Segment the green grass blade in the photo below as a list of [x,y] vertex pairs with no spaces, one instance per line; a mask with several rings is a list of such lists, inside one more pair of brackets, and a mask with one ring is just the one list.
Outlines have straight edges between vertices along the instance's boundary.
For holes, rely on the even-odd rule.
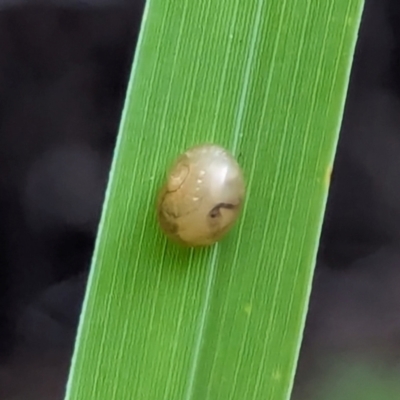
[[[148,0],[130,82],[79,329],[66,395],[67,400],[177,399],[226,400],[287,399],[290,393],[299,350],[329,181],[363,0],[254,0],[250,1],[232,0]],[[155,199],[168,167],[175,156],[188,147],[203,142],[214,142],[225,146],[237,156],[247,178],[247,200],[240,222],[224,240],[210,248],[199,250],[184,249],[166,240],[158,228],[155,215]]]

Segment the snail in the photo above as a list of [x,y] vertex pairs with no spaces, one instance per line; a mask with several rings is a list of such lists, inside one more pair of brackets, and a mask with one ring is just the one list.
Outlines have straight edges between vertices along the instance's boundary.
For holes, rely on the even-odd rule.
[[191,247],[206,246],[211,245],[218,241],[227,233],[237,220],[242,208],[245,196],[245,185],[242,171],[234,157],[226,150],[218,145],[210,144],[205,144],[190,148],[183,154],[178,157],[170,170],[165,184],[160,191],[158,198],[157,209],[158,220],[161,228],[167,236],[179,243]]

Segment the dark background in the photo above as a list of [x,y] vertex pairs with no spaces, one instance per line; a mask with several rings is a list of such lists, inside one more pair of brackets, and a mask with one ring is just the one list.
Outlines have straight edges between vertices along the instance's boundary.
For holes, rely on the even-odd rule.
[[[122,1],[50,1],[34,6],[10,0],[8,6],[0,6],[0,353],[0,400],[58,400],[62,399],[104,191],[143,8],[142,0]],[[310,307],[293,399],[325,399],[339,378],[325,384],[327,377],[336,377],[338,360],[346,359],[345,364],[358,363],[372,365],[372,375],[377,378],[400,372],[400,43],[400,3],[396,0],[367,0],[357,48],[318,259]]]

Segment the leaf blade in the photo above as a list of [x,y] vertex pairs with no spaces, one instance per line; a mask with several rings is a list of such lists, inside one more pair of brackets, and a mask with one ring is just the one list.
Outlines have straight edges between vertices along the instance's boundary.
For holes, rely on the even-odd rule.
[[[218,2],[154,1],[148,2],[126,102],[98,239],[67,392],[67,399],[137,398],[228,399],[287,398],[290,392],[304,321],[317,243],[328,186],[328,176],[333,159],[362,1],[328,1],[321,5],[293,0],[264,2],[260,0],[245,5],[227,0]],[[248,196],[240,223],[226,239],[210,249],[196,250],[181,249],[166,241],[159,232],[153,210],[156,191],[161,183],[165,168],[177,152],[201,141],[219,142],[236,153],[248,178]]]

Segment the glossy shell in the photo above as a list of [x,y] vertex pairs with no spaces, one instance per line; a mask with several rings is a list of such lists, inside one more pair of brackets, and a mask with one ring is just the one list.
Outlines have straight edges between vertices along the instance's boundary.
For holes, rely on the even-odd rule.
[[194,147],[188,150],[176,160],[171,169],[166,182],[159,195],[157,209],[159,222],[162,229],[169,237],[182,244],[189,246],[205,246],[213,244],[223,237],[236,221],[241,211],[245,195],[245,186],[242,172],[238,164],[231,154],[220,146],[207,144]]

